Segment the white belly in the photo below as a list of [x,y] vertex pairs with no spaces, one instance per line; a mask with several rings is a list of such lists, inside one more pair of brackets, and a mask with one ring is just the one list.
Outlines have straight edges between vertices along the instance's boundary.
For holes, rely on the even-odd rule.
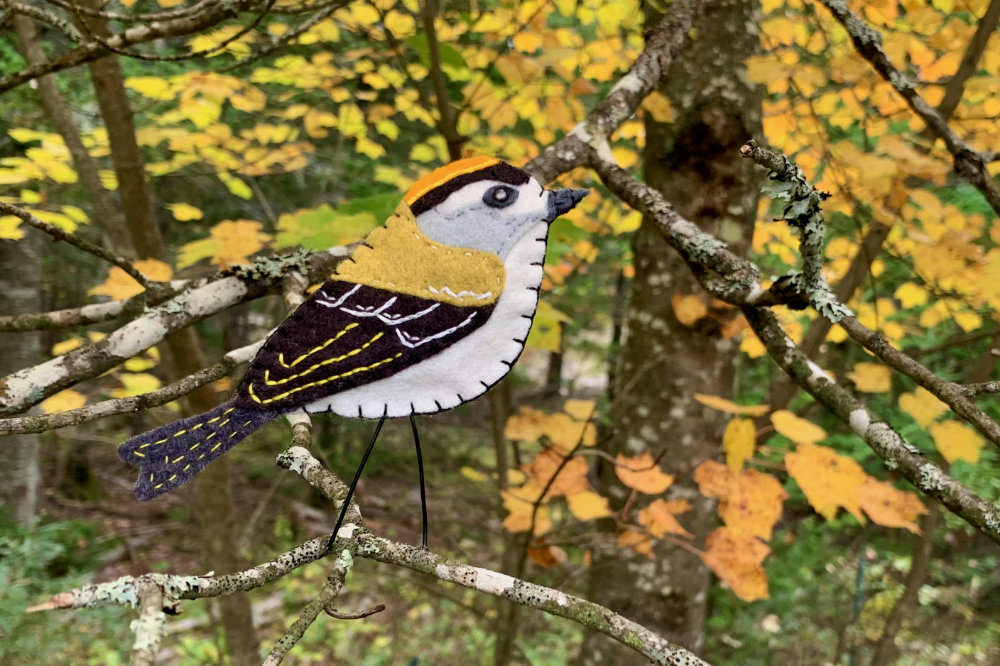
[[505,287],[488,321],[475,331],[434,356],[389,377],[309,403],[303,408],[310,413],[330,411],[343,416],[359,418],[397,417],[438,412],[450,409],[481,395],[506,375],[523,350],[537,305],[539,288],[542,280],[548,225],[541,221],[514,245],[505,262]]

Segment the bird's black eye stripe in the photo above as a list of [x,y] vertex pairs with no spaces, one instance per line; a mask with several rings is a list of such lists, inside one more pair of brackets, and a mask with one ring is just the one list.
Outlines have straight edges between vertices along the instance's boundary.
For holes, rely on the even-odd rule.
[[514,203],[518,196],[518,190],[512,187],[505,185],[497,185],[486,191],[482,199],[486,205],[497,208],[504,208]]

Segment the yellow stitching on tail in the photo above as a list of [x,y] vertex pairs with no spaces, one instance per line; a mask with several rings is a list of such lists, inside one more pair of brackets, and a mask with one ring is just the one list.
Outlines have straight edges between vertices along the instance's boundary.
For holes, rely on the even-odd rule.
[[175,474],[168,478],[168,482],[174,481],[177,477],[177,475]]
[[143,449],[148,447],[152,445],[151,443],[148,443],[141,445],[137,448],[139,449]]
[[222,442],[217,443],[211,450],[210,448],[210,453],[215,452],[222,444]]
[[259,404],[267,404],[279,400],[299,391],[316,386],[322,385],[340,378],[345,377],[375,368],[390,362],[402,356],[402,351],[393,356],[363,367],[356,368],[346,372],[294,388],[286,392],[270,398],[262,399],[256,396],[253,389],[253,382],[248,385],[248,392],[252,399]]
[[154,486],[154,490],[156,490],[162,488],[164,485],[165,484],[161,483]]
[[360,353],[384,335],[383,331],[374,335],[371,339],[359,347],[338,357],[331,358],[314,365],[299,373],[286,378],[272,381],[269,376],[269,369],[265,369],[264,383],[268,386],[274,386],[284,384],[304,376],[323,366],[341,361],[345,359]]
[[145,457],[145,454],[139,453],[138,451],[134,451],[133,454],[138,457],[143,458]]
[[278,360],[280,365],[286,368],[291,368],[309,356],[317,352],[322,350],[339,339],[349,331],[359,326],[357,323],[351,323],[332,337],[322,344],[314,348],[297,358],[289,364],[285,364],[283,353],[279,354]]
[[175,464],[180,461],[184,459],[184,456],[182,455],[171,461],[171,464]]
[[185,428],[173,434],[173,437],[178,437],[188,432]]
[[199,442],[198,442],[190,447],[188,451],[192,451],[199,447],[202,443],[200,440]]
[[182,471],[185,472],[189,470],[192,466],[193,465],[189,464],[185,466]]
[[252,420],[249,420],[243,424],[242,423],[242,427],[246,427],[252,423]]

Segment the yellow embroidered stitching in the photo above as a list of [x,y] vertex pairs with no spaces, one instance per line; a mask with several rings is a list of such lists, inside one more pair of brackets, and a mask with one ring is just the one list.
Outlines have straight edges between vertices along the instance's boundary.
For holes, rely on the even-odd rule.
[[291,368],[309,356],[317,352],[322,350],[339,339],[349,331],[359,326],[357,323],[351,323],[331,338],[322,344],[314,348],[297,358],[289,364],[285,364],[283,353],[279,354],[278,363],[286,368]]
[[267,404],[279,400],[299,391],[316,386],[322,385],[340,378],[345,377],[375,368],[390,362],[402,356],[401,351],[393,356],[363,367],[356,368],[341,374],[332,376],[325,379],[312,382],[292,389],[276,396],[269,398],[262,399],[256,396],[253,389],[253,382],[248,387],[248,392],[252,399],[259,404]]
[[283,379],[275,380],[270,380],[269,369],[265,369],[264,382],[266,386],[274,386],[284,384],[304,376],[323,366],[338,362],[360,353],[384,335],[384,333],[379,332],[360,347],[344,354],[338,357],[331,358],[314,365],[299,373]]

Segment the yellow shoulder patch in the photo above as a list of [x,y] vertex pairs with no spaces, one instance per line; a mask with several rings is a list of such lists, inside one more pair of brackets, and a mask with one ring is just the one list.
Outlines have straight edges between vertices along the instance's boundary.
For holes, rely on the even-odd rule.
[[355,283],[460,306],[487,305],[496,302],[504,287],[505,273],[503,262],[494,254],[471,249],[447,246],[434,242],[421,232],[406,201],[400,203],[395,212],[383,226],[372,231],[367,238],[365,244],[357,249],[349,259],[340,263],[333,277]]

